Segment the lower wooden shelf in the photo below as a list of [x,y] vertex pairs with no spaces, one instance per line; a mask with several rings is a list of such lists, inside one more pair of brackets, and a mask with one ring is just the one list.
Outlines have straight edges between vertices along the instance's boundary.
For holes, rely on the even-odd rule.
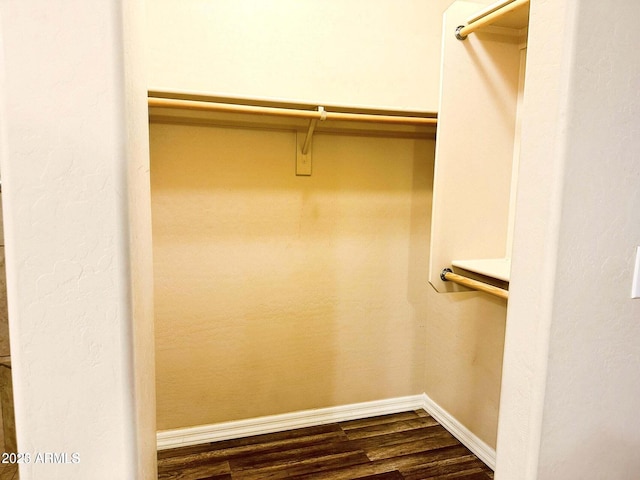
[[475,273],[507,282],[510,282],[511,258],[494,258],[491,259],[454,260],[451,262],[453,266]]

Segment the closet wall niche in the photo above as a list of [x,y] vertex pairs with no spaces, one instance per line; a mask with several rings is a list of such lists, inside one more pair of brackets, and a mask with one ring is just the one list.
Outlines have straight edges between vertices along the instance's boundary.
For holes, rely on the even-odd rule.
[[157,423],[162,448],[174,447],[178,429],[413,395],[424,390],[422,373],[425,351],[426,276],[430,182],[435,145],[428,127],[319,120],[310,149],[314,163],[309,175],[296,175],[297,137],[306,137],[309,120],[275,116],[151,107],[150,138],[156,335]]
[[[520,125],[519,115],[524,89],[529,2],[525,0],[504,0],[488,6],[468,1],[455,1],[445,13],[443,33],[442,77],[436,154],[429,280],[438,292],[465,291],[465,287],[441,278],[443,269],[447,268],[458,274],[506,289],[509,281],[511,250],[518,169]],[[456,33],[459,26],[472,26],[465,38],[457,38]]]

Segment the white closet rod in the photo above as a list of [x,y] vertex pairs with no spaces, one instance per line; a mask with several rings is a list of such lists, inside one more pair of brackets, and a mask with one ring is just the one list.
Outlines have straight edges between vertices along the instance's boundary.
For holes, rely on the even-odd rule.
[[460,275],[456,274],[449,268],[446,268],[442,270],[440,277],[442,281],[451,281],[460,285],[462,285],[472,289],[485,292],[504,299],[508,299],[509,293],[507,290]]
[[484,15],[474,19],[468,24],[457,27],[455,34],[457,39],[462,40],[466,39],[468,35],[485,26],[490,25],[502,17],[512,12],[529,4],[530,0],[515,0],[495,10],[490,10]]
[[428,125],[433,126],[437,125],[437,119],[426,117],[391,115],[337,112],[274,107],[257,106],[215,102],[149,97],[148,102],[149,107],[172,108],[205,111],[210,111],[232,113],[243,113],[301,118],[306,119],[370,122],[417,125]]

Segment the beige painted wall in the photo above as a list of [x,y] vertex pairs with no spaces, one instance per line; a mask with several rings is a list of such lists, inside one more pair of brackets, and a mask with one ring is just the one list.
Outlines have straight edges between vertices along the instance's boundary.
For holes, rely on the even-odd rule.
[[316,135],[313,146],[314,170],[312,177],[295,177],[295,135],[290,132],[154,124],[151,128],[153,225],[156,287],[158,429],[173,428],[423,393],[428,285],[426,267],[434,141],[329,135]]
[[488,443],[495,444],[504,326],[504,302],[474,293],[437,294],[427,281],[434,141],[328,135],[315,136],[313,177],[296,177],[293,173],[295,142],[292,132],[151,124],[152,182],[156,300],[158,429],[169,429],[427,392],[435,400]]
[[455,293],[438,293],[431,287],[428,294],[425,379],[424,389],[428,396],[451,414],[454,418],[494,449],[496,442],[500,398],[502,363],[504,343],[506,310],[504,301],[486,294],[465,292]]
[[318,135],[314,141],[314,175],[308,179],[293,176],[294,135],[281,132],[154,124],[151,131],[156,297],[158,427],[168,429],[426,392],[490,445],[495,443],[504,325],[504,302],[473,293],[437,294],[427,282],[433,153],[433,141]]
[[219,95],[285,100],[324,105],[369,106],[384,108],[435,111],[438,104],[439,71],[442,13],[453,0],[279,0],[275,1],[255,0],[155,0],[148,3],[149,87],[153,89],[196,91]]

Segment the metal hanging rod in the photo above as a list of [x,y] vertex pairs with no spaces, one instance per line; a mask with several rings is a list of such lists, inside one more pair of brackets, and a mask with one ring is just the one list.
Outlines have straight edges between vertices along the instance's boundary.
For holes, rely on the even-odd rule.
[[456,30],[455,35],[458,40],[465,40],[469,34],[485,26],[490,25],[502,17],[529,4],[530,0],[515,0],[497,9],[487,11],[484,15],[474,18],[471,22],[466,25],[458,26]]
[[426,125],[433,126],[437,125],[437,118],[410,116],[391,115],[356,113],[334,112],[323,110],[310,110],[287,108],[246,105],[204,101],[188,100],[153,97],[148,97],[148,107],[172,108],[192,110],[232,113],[242,113],[300,118],[304,119],[369,122],[412,125]]
[[451,281],[457,284],[465,286],[469,288],[487,293],[504,299],[508,299],[509,291],[486,283],[471,279],[467,277],[453,273],[452,269],[446,268],[441,271],[440,277],[442,281]]

